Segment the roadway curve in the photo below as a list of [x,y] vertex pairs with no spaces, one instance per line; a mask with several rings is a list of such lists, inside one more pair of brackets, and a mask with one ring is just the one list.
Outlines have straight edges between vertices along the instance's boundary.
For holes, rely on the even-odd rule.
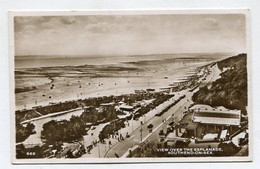
[[[115,154],[116,154],[120,157],[122,157],[128,150],[134,146],[139,144],[142,142],[146,141],[147,139],[151,140],[152,139],[159,139],[158,134],[160,130],[165,129],[166,129],[167,124],[172,121],[176,122],[177,123],[181,120],[183,116],[183,112],[186,111],[189,106],[193,103],[191,98],[196,91],[198,91],[198,88],[191,92],[189,90],[185,90],[185,97],[176,104],[173,106],[161,116],[155,116],[141,126],[136,130],[130,134],[130,138],[125,139],[124,141],[118,142],[110,147],[110,149],[105,153],[104,157],[111,158],[117,158]],[[215,64],[211,69],[211,73],[207,76],[203,83],[202,83],[198,86],[201,87],[208,85],[212,82],[216,80],[216,79],[219,75],[220,74],[216,73],[217,65]],[[151,133],[150,134],[147,128],[148,124],[153,124],[153,132]],[[163,120],[167,120],[164,123]],[[140,132],[141,128],[142,132]]]

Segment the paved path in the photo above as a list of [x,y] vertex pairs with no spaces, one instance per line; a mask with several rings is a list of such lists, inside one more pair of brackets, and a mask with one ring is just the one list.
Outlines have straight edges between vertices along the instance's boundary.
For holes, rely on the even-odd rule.
[[[165,129],[166,129],[168,122],[171,120],[177,123],[184,117],[183,112],[186,111],[189,106],[193,103],[191,100],[193,93],[197,91],[199,89],[196,89],[196,90],[192,92],[188,92],[188,90],[185,91],[185,97],[161,116],[160,117],[156,116],[148,121],[143,125],[141,126],[131,134],[130,138],[129,138],[124,141],[118,142],[108,149],[109,150],[105,153],[104,157],[111,158],[116,158],[117,154],[120,157],[124,155],[129,149],[142,142],[143,142],[150,137],[153,136],[153,138],[157,137],[160,130]],[[211,74],[207,76],[206,80],[199,86],[202,87],[211,83],[211,82],[216,80],[215,76],[219,76],[214,72],[215,68],[213,68]],[[154,128],[152,133],[149,133],[149,132],[146,125],[153,124]],[[166,122],[162,122],[165,121],[166,119]]]
[[[157,116],[154,115],[158,113],[159,112],[160,112],[170,105],[182,96],[185,91],[180,92],[176,93],[176,95],[163,103],[156,107],[156,109],[153,109],[146,114],[142,116],[137,120],[132,120],[128,121],[128,124],[126,124],[126,127],[119,130],[119,134],[120,132],[124,138],[125,137],[127,132],[130,136],[130,138],[137,133],[141,128],[140,129],[141,124],[141,120],[144,124],[143,127],[148,125],[148,122],[150,125],[151,120]],[[117,144],[125,142],[126,141],[120,142],[118,142],[118,140],[119,139],[110,137],[109,139],[105,139],[106,143],[104,143],[106,144],[98,143],[96,147],[93,147],[93,148],[90,153],[91,154],[84,154],[82,157],[82,158],[87,157],[104,157],[109,149],[113,147]],[[99,137],[95,137],[93,134],[93,136],[89,136],[97,139]],[[111,141],[111,145],[108,144],[109,141]],[[96,133],[99,134],[99,132]]]
[[[149,138],[156,131],[158,131],[164,127],[165,127],[165,130],[167,124],[162,121],[169,121],[171,120],[176,122],[180,121],[183,116],[183,112],[187,109],[190,104],[191,106],[191,102],[187,101],[187,99],[191,100],[192,93],[190,91],[185,97],[161,116],[155,116],[143,125],[141,126],[131,134],[129,138],[124,141],[119,142],[112,146],[109,150],[105,155],[105,157],[116,157],[115,153],[119,156],[121,157],[124,153],[128,151],[129,148],[133,147],[133,146],[142,142]],[[150,133],[147,127],[149,124],[153,124],[153,133]],[[171,115],[175,114],[174,115],[174,116]]]
[[[183,116],[183,112],[187,110],[188,107],[192,104],[191,100],[192,94],[198,90],[198,88],[191,92],[187,91],[189,90],[184,90],[180,92],[176,93],[174,97],[167,101],[163,103],[155,109],[152,110],[145,115],[140,117],[139,120],[130,120],[128,124],[125,128],[123,128],[118,132],[123,135],[124,139],[127,132],[130,134],[130,138],[125,139],[124,141],[118,142],[118,138],[113,138],[105,139],[106,143],[102,144],[103,143],[98,143],[96,147],[91,150],[90,154],[85,154],[80,158],[100,158],[104,157],[109,158],[117,158],[115,153],[120,157],[124,155],[128,150],[128,149],[140,144],[141,142],[141,136],[142,138],[142,142],[148,139],[149,141],[154,140],[158,140],[158,135],[159,131],[163,129],[166,130],[167,125],[172,121],[176,123],[180,121]],[[212,68],[212,73],[205,78],[207,79],[203,81],[200,86],[201,87],[208,85],[218,77],[218,73],[215,73],[216,68]],[[169,105],[175,100],[176,100],[185,94],[185,97],[161,116],[155,116],[155,114],[159,112]],[[154,125],[152,134],[148,132],[147,125],[152,124]],[[141,127],[141,121],[145,123]],[[142,137],[140,131],[142,127]],[[111,145],[108,144],[109,140],[111,143]],[[163,122],[164,119],[167,122]]]

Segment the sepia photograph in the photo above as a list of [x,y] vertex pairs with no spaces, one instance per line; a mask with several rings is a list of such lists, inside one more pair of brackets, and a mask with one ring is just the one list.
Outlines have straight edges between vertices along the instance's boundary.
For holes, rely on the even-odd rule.
[[9,28],[11,108],[11,150],[13,163],[88,163],[155,162],[212,161],[251,161],[252,146],[251,137],[251,116],[252,112],[250,74],[250,19],[248,10],[228,10],[195,10],[111,11],[59,12],[9,12]]

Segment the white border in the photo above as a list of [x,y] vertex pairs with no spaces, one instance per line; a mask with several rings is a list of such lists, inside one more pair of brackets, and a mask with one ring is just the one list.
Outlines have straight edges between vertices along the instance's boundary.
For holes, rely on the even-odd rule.
[[[11,133],[10,137],[11,145],[11,162],[14,164],[57,164],[86,163],[90,163],[94,164],[99,163],[151,163],[174,162],[231,162],[238,161],[249,162],[253,160],[252,156],[253,152],[253,146],[252,113],[252,78],[251,71],[252,73],[251,60],[251,45],[250,41],[251,37],[251,28],[250,21],[251,23],[250,10],[248,9],[209,9],[205,10],[199,9],[169,9],[165,10],[161,9],[155,10],[99,10],[77,11],[33,11],[29,12],[21,11],[9,12],[9,61],[10,69],[9,67],[10,83],[10,115]],[[246,17],[246,40],[247,59],[248,81],[248,105],[249,127],[249,157],[203,157],[165,158],[105,158],[63,159],[16,159],[15,156],[15,113],[15,108],[14,79],[14,56],[15,52],[14,47],[14,24],[13,20],[15,16],[54,16],[97,15],[157,15],[160,14],[244,14]]]

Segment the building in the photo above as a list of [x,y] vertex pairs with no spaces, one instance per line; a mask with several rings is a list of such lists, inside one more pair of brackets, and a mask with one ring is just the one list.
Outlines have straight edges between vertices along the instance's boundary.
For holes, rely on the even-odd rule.
[[228,128],[232,133],[233,128],[239,127],[240,126],[241,118],[241,111],[239,110],[230,110],[226,109],[223,107],[217,108],[213,108],[207,105],[196,105],[189,109],[193,113],[192,117],[192,121],[198,123],[203,124],[209,132],[217,132],[221,131],[226,128]]
[[217,138],[224,140],[231,134],[240,128],[241,122],[241,111],[239,110],[231,110],[225,109],[224,107],[214,108],[210,107],[212,106],[204,105],[195,105],[190,108],[189,109],[189,113],[185,115],[183,119],[180,122],[181,126],[186,130],[185,133],[185,137],[192,138],[190,137],[195,137],[199,139],[207,138],[210,134],[218,134]]
[[171,147],[183,147],[181,146],[185,147],[190,143],[190,139],[188,138],[183,138],[175,135],[177,134],[174,132],[172,132],[168,134],[163,140],[163,142],[161,142],[161,147],[166,147],[164,148]]
[[100,108],[99,106],[98,111],[100,113],[104,113],[105,112],[109,109],[114,109],[114,108],[116,104],[117,103],[111,102],[109,103],[104,103],[100,104]]
[[202,136],[203,132],[203,127],[200,123],[192,121],[193,113],[190,113],[186,114],[180,122],[180,126],[185,129],[185,133],[184,136],[189,138],[194,137],[198,137]]
[[127,111],[132,112],[134,109],[134,107],[129,105],[123,104],[119,106],[119,109],[123,111]]

